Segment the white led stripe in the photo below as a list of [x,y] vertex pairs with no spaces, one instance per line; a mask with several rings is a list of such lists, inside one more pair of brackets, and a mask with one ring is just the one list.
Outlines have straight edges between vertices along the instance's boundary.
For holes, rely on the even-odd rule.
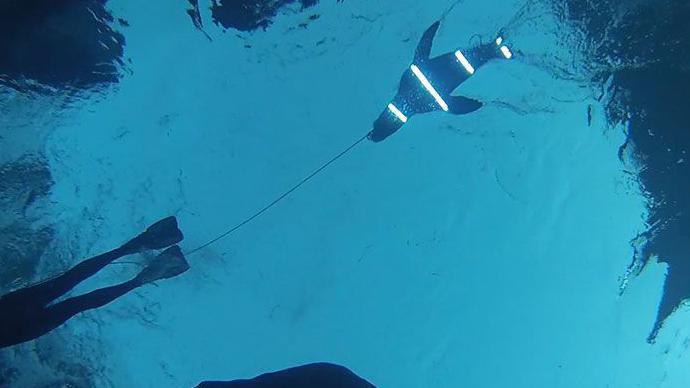
[[508,59],[509,59],[512,57],[512,53],[506,45],[500,47],[500,50],[505,58]]
[[503,42],[503,38],[499,36],[499,37],[496,38],[495,42],[497,46],[500,46],[500,50],[503,55],[506,59],[510,59],[513,55],[509,48],[505,45],[501,46]]
[[455,52],[455,56],[465,69],[470,75],[474,73],[476,71],[473,67],[462,53],[462,52],[458,50],[458,51]]
[[416,65],[412,64],[410,67],[415,76],[417,77],[427,91],[427,92],[431,94],[441,108],[445,111],[449,110],[447,104],[441,97],[428,80]]
[[406,123],[408,118],[394,105],[392,103],[388,103],[388,108],[401,122]]

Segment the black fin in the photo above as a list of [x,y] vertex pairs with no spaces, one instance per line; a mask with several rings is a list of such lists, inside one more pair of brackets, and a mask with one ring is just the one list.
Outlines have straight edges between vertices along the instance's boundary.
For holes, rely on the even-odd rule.
[[434,37],[440,25],[440,21],[437,21],[428,28],[424,33],[416,49],[414,60],[415,63],[421,63],[429,58]]
[[457,115],[470,113],[476,111],[484,105],[481,102],[473,99],[461,96],[447,96],[446,99],[449,109],[449,113],[455,114]]
[[184,236],[178,227],[178,224],[175,216],[170,216],[156,222],[147,228],[145,232],[126,243],[125,246],[135,249],[136,251],[144,249],[145,250],[162,249],[174,244],[176,244],[183,240]]

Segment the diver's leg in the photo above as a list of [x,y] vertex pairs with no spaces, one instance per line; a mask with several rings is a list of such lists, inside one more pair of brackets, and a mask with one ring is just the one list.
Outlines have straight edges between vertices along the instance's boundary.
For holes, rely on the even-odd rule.
[[103,306],[143,284],[139,279],[135,278],[126,282],[117,285],[96,290],[83,295],[68,299],[46,308],[44,313],[45,331],[49,331],[61,325],[66,321],[78,313]]
[[136,288],[155,281],[174,277],[187,271],[189,266],[179,247],[174,245],[161,253],[133,279],[117,285],[96,290],[83,295],[67,299],[48,307],[40,308],[40,315],[26,323],[31,329],[34,338],[53,330],[78,313],[103,306]]
[[[128,292],[142,284],[139,280],[135,279],[115,286],[102,289],[77,297],[68,299],[49,307],[37,306],[20,306],[15,310],[3,311],[3,320],[9,319],[9,325],[4,321],[5,327],[0,334],[0,347],[9,346],[37,338],[58,327],[74,315],[82,311],[101,306]],[[23,303],[19,300],[14,302]]]
[[144,232],[116,249],[83,261],[64,273],[54,278],[39,284],[16,291],[28,303],[37,303],[44,306],[64,294],[86,279],[92,276],[116,259],[145,250],[165,248],[182,240],[183,236],[177,225],[176,217],[167,217],[153,224]]
[[14,298],[20,298],[27,304],[35,304],[44,306],[67,292],[73,288],[79,283],[98,272],[101,269],[113,261],[128,254],[133,253],[120,247],[116,249],[83,261],[70,269],[66,272],[54,278],[35,285],[18,290],[10,294]]

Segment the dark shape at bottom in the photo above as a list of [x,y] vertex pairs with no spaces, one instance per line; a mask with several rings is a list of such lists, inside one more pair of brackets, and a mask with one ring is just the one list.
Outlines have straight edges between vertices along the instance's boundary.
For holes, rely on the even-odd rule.
[[375,388],[375,386],[367,381],[358,376],[347,368],[339,365],[328,363],[314,363],[269,373],[263,374],[251,379],[236,380],[224,382],[220,381],[206,381],[199,384],[196,388]]

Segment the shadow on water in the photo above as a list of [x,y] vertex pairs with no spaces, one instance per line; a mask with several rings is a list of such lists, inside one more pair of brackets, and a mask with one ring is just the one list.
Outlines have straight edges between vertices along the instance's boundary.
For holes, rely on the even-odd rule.
[[241,31],[252,31],[260,28],[265,30],[272,24],[272,20],[277,14],[280,9],[291,4],[298,3],[302,10],[315,6],[319,0],[284,0],[272,1],[250,0],[212,0],[212,5],[211,10],[214,23],[226,29],[235,29]]
[[[66,0],[58,2],[50,0],[6,0],[0,3],[0,84],[7,86],[19,91],[34,91],[59,90],[69,88],[84,89],[98,85],[118,82],[123,64],[123,57],[124,36],[110,26],[116,22],[113,17],[105,8],[105,0]],[[119,19],[120,25],[126,25],[126,21]]]
[[564,20],[582,32],[586,38],[584,44],[597,80],[608,87],[607,113],[610,124],[627,123],[627,141],[620,147],[619,156],[626,165],[633,164],[639,185],[647,200],[647,230],[631,241],[636,252],[628,271],[628,276],[638,275],[653,257],[668,265],[663,294],[655,323],[648,338],[648,342],[653,342],[666,319],[686,300],[690,298],[690,190],[690,110],[686,108],[690,97],[690,43],[690,3],[683,0],[649,1],[610,0],[606,1],[571,0],[557,5]]

